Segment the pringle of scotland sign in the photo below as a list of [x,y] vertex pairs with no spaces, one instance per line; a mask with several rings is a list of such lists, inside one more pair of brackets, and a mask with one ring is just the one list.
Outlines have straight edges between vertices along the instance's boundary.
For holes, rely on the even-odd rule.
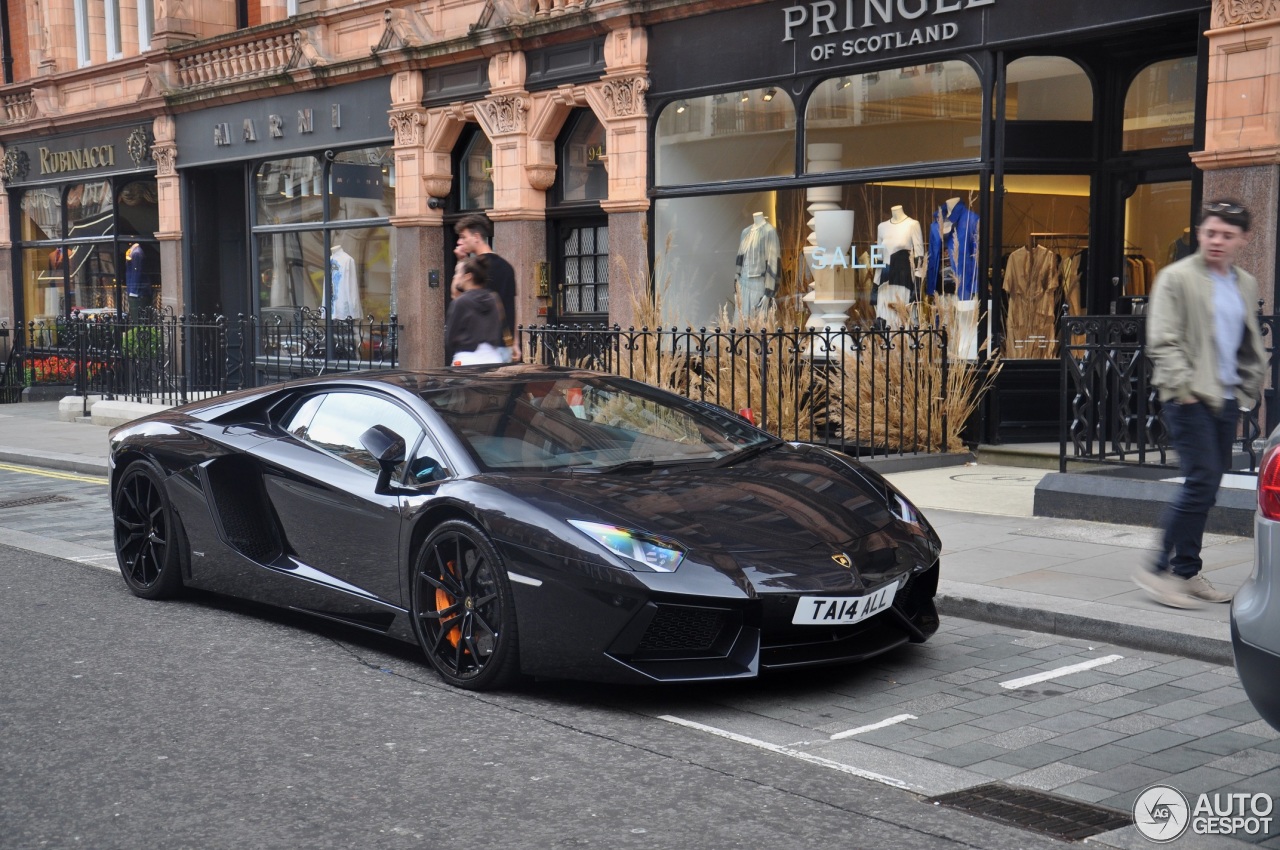
[[[808,3],[790,5],[783,8],[782,42],[796,46],[797,63],[816,65],[864,60],[925,46],[939,49],[981,44],[981,18],[963,14],[969,10],[995,6],[997,0],[816,0]],[[974,31],[965,33],[968,26]]]

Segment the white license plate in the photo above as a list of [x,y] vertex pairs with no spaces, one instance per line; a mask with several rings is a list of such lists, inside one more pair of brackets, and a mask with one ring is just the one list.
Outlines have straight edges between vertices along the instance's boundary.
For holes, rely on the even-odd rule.
[[888,608],[892,603],[899,584],[895,581],[864,596],[854,597],[802,597],[797,604],[792,623],[804,625],[845,625],[859,622]]

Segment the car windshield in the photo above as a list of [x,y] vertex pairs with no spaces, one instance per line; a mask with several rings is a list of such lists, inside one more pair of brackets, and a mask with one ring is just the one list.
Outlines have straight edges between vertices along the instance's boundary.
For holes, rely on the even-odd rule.
[[569,468],[586,472],[712,462],[750,447],[776,442],[773,437],[712,408],[623,379],[568,377],[547,379],[477,381],[461,387],[424,391],[422,395],[464,443],[476,461],[483,469],[536,471]]

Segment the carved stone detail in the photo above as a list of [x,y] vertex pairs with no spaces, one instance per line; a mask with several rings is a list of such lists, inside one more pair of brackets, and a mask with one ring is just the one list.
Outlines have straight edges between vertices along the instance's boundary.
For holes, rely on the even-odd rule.
[[1213,28],[1241,25],[1280,18],[1280,0],[1215,0],[1213,7]]
[[445,198],[449,196],[452,190],[453,181],[451,176],[447,175],[432,174],[424,175],[424,189],[429,196],[437,198]]
[[634,76],[606,80],[600,89],[610,117],[618,118],[644,116],[646,108],[644,93],[649,89],[649,81],[646,77]]
[[550,189],[554,184],[557,170],[557,166],[552,163],[540,163],[538,164],[525,164],[525,170],[529,184],[536,190],[543,191]]
[[156,169],[157,177],[173,177],[177,176],[176,168],[177,150],[176,144],[169,142],[156,144],[151,147],[151,157],[156,163]]
[[7,183],[15,179],[25,179],[29,170],[29,160],[25,151],[20,151],[15,148],[8,148],[5,152],[3,158],[0,162],[0,177]]
[[145,159],[148,158],[148,134],[144,128],[139,127],[131,131],[126,140],[127,151],[135,166],[140,167]]
[[393,129],[395,147],[406,147],[418,145],[421,140],[421,129],[426,123],[426,116],[417,108],[403,111],[393,111],[388,120],[389,126]]
[[517,95],[499,95],[487,99],[477,104],[483,114],[489,127],[497,134],[507,134],[523,131],[525,126],[525,118],[530,106],[524,97]]

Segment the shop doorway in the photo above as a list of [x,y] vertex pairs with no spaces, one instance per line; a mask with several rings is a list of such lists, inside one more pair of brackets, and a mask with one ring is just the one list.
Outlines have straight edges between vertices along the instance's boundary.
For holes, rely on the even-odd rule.
[[187,172],[188,220],[191,224],[187,314],[203,316],[248,314],[251,310],[247,252],[247,191],[243,165],[193,169]]

